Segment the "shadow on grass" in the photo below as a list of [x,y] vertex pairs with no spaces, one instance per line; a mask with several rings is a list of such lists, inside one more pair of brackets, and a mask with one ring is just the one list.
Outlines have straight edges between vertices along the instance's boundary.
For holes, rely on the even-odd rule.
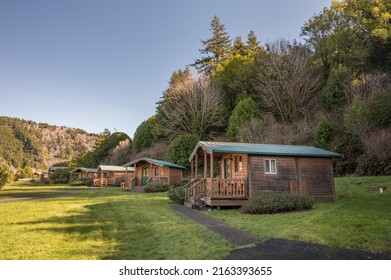
[[116,260],[128,259],[135,260],[200,259],[220,259],[227,255],[232,248],[225,241],[210,233],[200,226],[181,216],[170,208],[171,203],[161,197],[150,196],[148,200],[142,199],[138,202],[136,198],[144,195],[135,195],[134,199],[100,203],[84,206],[86,211],[73,213],[69,216],[61,217],[52,217],[27,223],[33,225],[40,229],[56,236],[61,235],[68,246],[58,250],[68,251],[64,254],[71,259],[82,254],[88,259],[92,256],[97,259]]
[[64,194],[77,196],[82,197],[96,196],[108,194],[111,196],[119,196],[126,195],[126,191],[117,187],[105,187],[101,188],[97,187],[84,187],[63,186],[65,187],[57,186],[52,187],[50,186],[38,186],[41,188],[35,188],[35,186],[29,186],[26,188],[18,188],[2,189],[0,192],[0,203],[3,199],[14,198],[26,198],[43,197],[51,195],[55,198],[55,194]]

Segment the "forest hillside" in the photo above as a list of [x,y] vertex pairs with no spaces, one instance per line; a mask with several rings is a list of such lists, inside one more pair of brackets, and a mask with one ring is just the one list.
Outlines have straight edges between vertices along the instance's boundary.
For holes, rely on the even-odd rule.
[[0,117],[0,160],[15,168],[33,167],[43,168],[55,163],[64,161],[73,166],[95,167],[98,163],[123,164],[129,159],[144,156],[167,160],[188,166],[188,158],[197,141],[205,140],[278,144],[310,145],[341,153],[343,157],[335,161],[335,175],[391,175],[391,2],[384,0],[336,0],[302,24],[300,40],[291,41],[283,39],[273,42],[262,42],[253,30],[249,31],[246,39],[231,34],[216,14],[210,25],[210,37],[201,40],[200,57],[172,73],[167,86],[156,103],[156,114],[140,123],[132,139],[122,133],[89,134],[81,130],[53,126],[4,117]]

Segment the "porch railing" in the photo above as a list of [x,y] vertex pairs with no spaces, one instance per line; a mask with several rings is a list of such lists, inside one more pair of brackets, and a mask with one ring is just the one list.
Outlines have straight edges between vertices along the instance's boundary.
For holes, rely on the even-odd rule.
[[188,201],[191,197],[195,201],[203,197],[215,198],[226,199],[241,199],[247,197],[248,193],[247,188],[247,183],[245,178],[241,179],[232,179],[210,178],[204,179],[194,179],[186,185],[184,186],[185,190],[185,200]]
[[152,176],[153,177],[149,177],[147,181],[148,182],[159,182],[168,183],[168,177],[160,177],[162,176],[158,177]]
[[211,178],[207,178],[206,181],[206,196],[213,198],[242,198],[247,196],[247,188],[246,179],[233,179]]
[[193,202],[197,201],[201,198],[205,196],[205,190],[206,192],[205,183],[206,179],[194,179],[184,186],[185,196],[185,201],[188,201],[191,197],[193,200]]
[[103,186],[112,185],[114,184],[114,180],[109,178],[97,178],[93,180],[93,185],[98,186]]

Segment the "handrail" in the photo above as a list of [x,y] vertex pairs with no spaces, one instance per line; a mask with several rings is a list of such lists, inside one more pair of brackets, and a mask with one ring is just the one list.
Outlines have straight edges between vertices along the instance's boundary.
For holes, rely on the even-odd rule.
[[205,184],[204,184],[206,180],[205,178],[201,179],[194,179],[190,182],[184,186],[185,190],[185,199],[186,201],[190,199],[191,197],[195,201],[205,196]]
[[183,186],[183,188],[187,188],[191,186],[194,182],[200,180],[196,178],[195,178],[193,179],[189,182]]

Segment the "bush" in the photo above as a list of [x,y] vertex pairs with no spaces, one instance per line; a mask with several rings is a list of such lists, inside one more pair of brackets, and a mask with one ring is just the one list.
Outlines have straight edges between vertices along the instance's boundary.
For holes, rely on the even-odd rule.
[[92,180],[89,178],[78,178],[74,180],[71,183],[71,185],[76,186],[83,186],[83,185],[87,186],[91,186],[92,184]]
[[53,172],[50,176],[50,180],[49,180],[51,184],[65,184],[69,183],[70,177],[70,170],[71,172],[72,168],[66,168],[64,169],[58,169]]
[[8,182],[11,171],[10,170],[7,165],[0,165],[0,189],[2,189],[4,185]]
[[149,182],[145,187],[144,191],[147,193],[165,192],[168,191],[169,187],[170,186],[166,183],[162,182]]
[[241,209],[241,213],[254,214],[271,214],[275,213],[295,211],[307,209],[311,209],[314,202],[313,198],[300,196],[296,194],[287,193],[267,192],[262,192],[260,195],[251,199],[243,205]]
[[185,167],[190,167],[190,164],[189,160],[188,160],[194,148],[197,144],[199,139],[195,136],[191,134],[185,134],[175,138],[170,144],[168,147],[167,154],[167,160],[174,162]]
[[180,186],[180,187],[173,188],[169,190],[167,194],[169,199],[173,201],[178,204],[184,204],[185,200],[185,192],[184,188]]

